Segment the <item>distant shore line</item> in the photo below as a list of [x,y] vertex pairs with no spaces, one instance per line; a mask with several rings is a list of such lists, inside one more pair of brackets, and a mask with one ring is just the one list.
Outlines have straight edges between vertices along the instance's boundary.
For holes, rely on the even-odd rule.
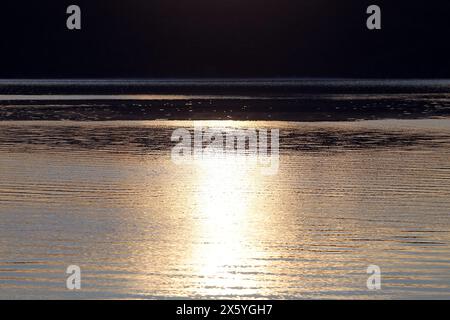
[[300,94],[324,94],[357,93],[377,94],[386,93],[450,93],[450,79],[299,79],[267,78],[265,79],[0,79],[0,94],[101,94],[177,94],[200,95],[208,94],[219,95],[246,95],[263,97],[286,96]]

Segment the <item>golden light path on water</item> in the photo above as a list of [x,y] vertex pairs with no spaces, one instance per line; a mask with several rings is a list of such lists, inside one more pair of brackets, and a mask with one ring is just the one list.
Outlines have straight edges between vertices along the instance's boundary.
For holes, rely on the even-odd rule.
[[[264,186],[262,167],[258,162],[259,158],[252,155],[233,154],[224,152],[219,154],[211,150],[204,150],[201,156],[186,165],[186,171],[192,170],[191,185],[195,186],[194,194],[186,198],[185,207],[189,209],[190,218],[196,221],[192,225],[192,237],[190,245],[189,254],[182,262],[184,266],[192,266],[191,274],[202,275],[190,286],[197,289],[192,293],[198,296],[215,296],[230,297],[249,296],[261,294],[261,284],[253,278],[239,271],[243,268],[248,268],[250,273],[255,266],[251,265],[253,258],[263,258],[262,253],[257,251],[254,245],[260,241],[263,234],[264,226],[260,225],[261,217],[265,213],[256,211],[258,199],[258,193]],[[234,121],[196,121],[194,125],[192,122],[190,126],[199,129],[213,128],[217,131],[226,132],[226,128],[234,130],[244,130],[257,128],[257,123]],[[186,121],[176,121],[176,126],[186,126]],[[260,265],[257,272],[264,272]]]
[[[208,154],[199,164],[197,180],[199,187],[198,196],[194,198],[200,221],[197,232],[202,242],[196,245],[193,251],[192,259],[194,263],[200,261],[200,269],[196,271],[204,276],[203,288],[215,288],[207,293],[211,295],[238,295],[243,293],[242,288],[257,288],[256,284],[249,280],[244,279],[242,274],[236,273],[234,267],[240,265],[251,256],[251,247],[247,244],[252,235],[249,220],[254,212],[252,207],[256,199],[249,191],[258,187],[258,178],[254,171],[250,172],[244,160],[236,158],[219,160],[215,157],[209,158]],[[244,292],[244,294],[250,294],[255,292]]]

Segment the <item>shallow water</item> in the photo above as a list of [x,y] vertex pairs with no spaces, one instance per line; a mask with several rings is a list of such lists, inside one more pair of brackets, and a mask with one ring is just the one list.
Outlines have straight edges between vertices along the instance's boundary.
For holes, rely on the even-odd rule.
[[[202,122],[206,126],[280,129],[280,162],[278,175],[264,176],[259,169],[237,158],[209,159],[190,165],[177,165],[171,159],[171,133],[178,128],[193,129],[194,121],[62,122],[0,122],[0,298],[350,298],[450,298],[450,119],[430,120],[392,120],[349,122]],[[77,264],[82,270],[82,290],[74,292],[66,289],[66,267]],[[382,273],[382,289],[370,292],[366,286],[368,265],[379,265]]]

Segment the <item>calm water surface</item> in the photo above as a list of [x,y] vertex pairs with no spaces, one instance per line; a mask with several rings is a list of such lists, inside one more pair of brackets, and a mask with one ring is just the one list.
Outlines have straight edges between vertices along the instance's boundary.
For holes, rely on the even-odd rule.
[[[209,122],[203,125],[245,128],[280,128],[280,169],[277,176],[265,176],[255,167],[236,158],[218,160],[211,158],[192,165],[176,165],[171,160],[171,133],[177,128],[193,128],[194,122],[169,121],[80,123],[72,122],[0,122],[0,298],[313,298],[450,298],[450,119],[430,120],[399,120],[303,123],[273,122]],[[82,291],[67,291],[65,270],[71,264],[82,268]],[[367,290],[367,267],[374,264],[382,268],[382,290],[375,292]]]

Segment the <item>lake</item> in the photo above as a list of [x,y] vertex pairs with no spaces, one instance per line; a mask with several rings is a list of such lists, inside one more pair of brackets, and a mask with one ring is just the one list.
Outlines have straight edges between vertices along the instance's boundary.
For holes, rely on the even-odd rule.
[[[450,289],[450,118],[415,120],[381,120],[325,122],[253,121],[134,121],[89,122],[61,121],[0,121],[0,299],[26,299],[117,298],[140,299],[214,298],[277,299],[342,298],[427,298],[449,299]],[[208,127],[279,129],[279,173],[268,176],[239,157],[205,158],[201,161],[182,165],[172,162],[171,153],[175,143],[170,140],[174,130],[181,128],[192,130],[196,124]],[[81,290],[71,291],[66,288],[66,268],[74,264],[82,268]],[[381,268],[381,290],[369,290],[367,269],[371,264]]]

